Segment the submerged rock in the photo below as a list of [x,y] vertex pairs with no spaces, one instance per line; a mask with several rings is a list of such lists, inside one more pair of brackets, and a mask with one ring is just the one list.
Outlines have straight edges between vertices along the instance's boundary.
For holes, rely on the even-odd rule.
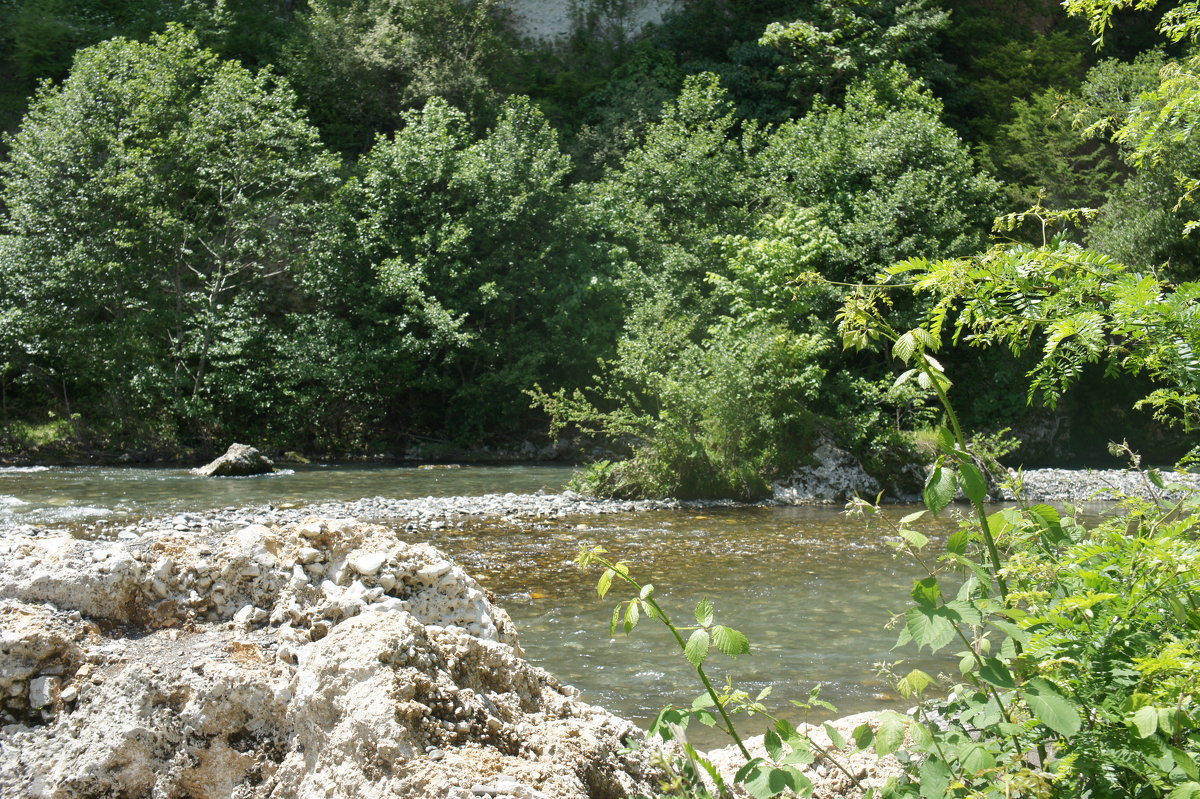
[[208,477],[231,476],[248,476],[274,472],[274,464],[254,447],[233,443],[223,455],[204,466],[190,470],[193,475]]
[[0,541],[0,689],[4,727],[0,731],[0,796],[31,797],[183,796],[194,797],[463,797],[483,786],[493,795],[536,797],[616,797],[650,790],[652,773],[643,756],[625,751],[637,733],[634,725],[577,699],[575,691],[524,660],[511,620],[463,570],[430,545],[403,543],[387,528],[341,520],[314,519],[287,527],[250,525],[226,536],[161,530],[131,542],[15,538]]

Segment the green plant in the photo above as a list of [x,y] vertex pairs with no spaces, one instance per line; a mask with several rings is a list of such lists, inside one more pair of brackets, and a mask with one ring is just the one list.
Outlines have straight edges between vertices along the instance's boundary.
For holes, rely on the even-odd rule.
[[[1196,758],[1200,755],[1200,716],[1193,697],[1200,643],[1200,498],[1192,490],[1173,503],[1161,492],[1170,487],[1158,472],[1147,473],[1153,499],[1127,501],[1124,514],[1089,529],[1075,515],[1040,503],[988,513],[986,482],[948,395],[952,384],[934,355],[947,332],[980,345],[1000,343],[1018,352],[1042,336],[1042,357],[1030,374],[1031,389],[1055,400],[1085,361],[1110,357],[1112,369],[1146,370],[1166,383],[1146,399],[1162,412],[1179,411],[1185,424],[1194,424],[1190,369],[1179,364],[1196,333],[1190,286],[1170,288],[1059,241],[1042,248],[997,248],[978,258],[934,264],[912,260],[887,271],[888,277],[905,275],[911,288],[938,297],[926,323],[901,334],[885,319],[886,300],[866,292],[850,296],[839,317],[846,346],[867,346],[876,339],[890,342],[892,355],[909,367],[897,381],[914,380],[937,395],[946,419],[937,434],[939,454],[923,489],[926,508],[891,524],[870,503],[856,502],[855,509],[882,520],[927,574],[912,587],[913,604],[903,615],[899,642],[936,652],[959,644],[959,680],[934,697],[935,678],[915,670],[900,680],[900,691],[918,702],[912,718],[888,716],[873,741],[878,755],[896,754],[905,766],[905,777],[885,788],[884,797],[919,796],[1170,797],[1178,799],[1200,795]],[[927,512],[941,513],[961,491],[972,509],[939,557],[932,554],[931,540],[913,525]],[[946,577],[955,571],[963,575],[956,590]]]
[[[695,607],[696,625],[676,625],[658,602],[653,584],[643,584],[632,576],[628,561],[613,561],[603,547],[581,547],[575,562],[581,568],[599,567],[603,570],[597,584],[597,594],[603,599],[617,580],[632,588],[634,597],[621,601],[614,607],[610,625],[610,634],[621,628],[627,635],[634,630],[643,616],[660,622],[668,629],[705,691],[687,707],[667,706],[650,727],[649,734],[665,742],[676,741],[684,752],[684,762],[667,764],[677,779],[667,787],[675,795],[705,795],[704,776],[708,777],[720,796],[725,797],[730,791],[718,769],[686,740],[685,730],[692,720],[724,732],[736,746],[746,761],[734,777],[755,799],[764,799],[794,792],[807,797],[814,789],[811,781],[798,766],[809,764],[820,754],[858,786],[858,780],[832,753],[784,719],[774,717],[762,702],[770,693],[769,686],[753,698],[727,680],[725,688],[719,691],[704,668],[713,648],[731,658],[750,653],[750,643],[743,633],[716,622],[712,601],[703,598]],[[773,722],[763,739],[769,758],[753,757],[732,718],[737,713],[762,716]],[[819,689],[814,689],[807,702],[792,702],[806,711],[816,704],[832,711],[833,707],[819,699]],[[834,746],[840,749],[846,742],[838,731],[826,723],[824,727]],[[862,727],[854,735],[865,736]]]

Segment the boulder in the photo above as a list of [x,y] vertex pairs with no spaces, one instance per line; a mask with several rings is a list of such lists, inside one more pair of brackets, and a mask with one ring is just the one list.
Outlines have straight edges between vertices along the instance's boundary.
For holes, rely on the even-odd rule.
[[224,476],[247,476],[274,472],[274,464],[254,447],[234,442],[223,455],[206,465],[190,470],[192,474],[205,477]]
[[797,469],[790,477],[773,485],[774,498],[779,502],[800,504],[807,503],[843,503],[857,495],[873,499],[881,488],[880,483],[865,470],[860,462],[850,453],[836,446],[831,441],[821,439],[813,454],[815,464]]
[[644,752],[629,751],[638,734],[633,724],[579,700],[576,691],[525,660],[512,622],[477,582],[433,546],[403,542],[388,528],[335,519],[314,519],[284,527],[248,526],[228,534],[156,531],[137,540],[116,542],[24,537],[0,540],[0,797],[188,796],[194,799],[292,797],[398,797],[509,796],[573,799],[617,797],[652,791],[655,775]]

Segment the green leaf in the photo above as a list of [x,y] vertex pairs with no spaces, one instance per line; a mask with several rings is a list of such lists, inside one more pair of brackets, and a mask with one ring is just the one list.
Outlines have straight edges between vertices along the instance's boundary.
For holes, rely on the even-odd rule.
[[895,752],[903,745],[908,724],[908,718],[893,711],[886,711],[879,716],[879,725],[875,732],[875,752],[881,757]]
[[909,609],[905,615],[905,630],[918,647],[928,647],[931,652],[936,652],[948,645],[955,637],[955,626],[938,607],[920,606]]
[[1030,680],[1022,687],[1021,692],[1037,720],[1047,727],[1065,737],[1070,737],[1079,731],[1082,723],[1078,707],[1075,703],[1066,697],[1050,682],[1042,678],[1035,678]]
[[875,740],[875,733],[869,724],[864,723],[856,727],[852,732],[852,736],[856,746],[856,751],[863,751],[871,747]]
[[928,537],[914,530],[902,529],[899,532],[899,536],[908,543],[915,550],[920,551],[927,545],[929,541]]
[[957,447],[957,442],[952,432],[944,426],[937,429],[936,434],[940,450],[945,453],[952,453]]
[[636,601],[630,601],[627,608],[623,624],[625,633],[629,634],[638,624],[640,617],[639,603]]
[[920,795],[925,799],[945,799],[949,785],[954,775],[946,763],[939,758],[930,755],[920,766],[918,770],[920,778]]
[[683,742],[683,746],[685,751],[691,759],[702,767],[717,788],[719,794],[724,794],[727,790],[722,776],[719,771],[709,759],[695,749],[693,745],[689,742]]
[[1200,796],[1200,783],[1193,781],[1188,781],[1177,786],[1168,794],[1167,799],[1198,799]]
[[696,604],[695,615],[697,621],[702,627],[707,627],[712,624],[714,613],[713,603],[708,599],[703,599]]
[[690,715],[676,708],[669,706],[660,711],[648,731],[651,736],[656,735],[665,741],[673,740],[675,736],[675,728],[686,729],[690,720]]
[[771,759],[777,762],[781,762],[786,755],[782,740],[776,732],[772,730],[768,730],[764,735],[764,747]]
[[845,739],[838,730],[828,723],[822,725],[824,730],[829,737],[831,742],[835,748],[841,749],[845,747],[846,743]]
[[645,600],[649,598],[652,594],[654,590],[653,584],[647,584],[643,585],[639,593],[639,597],[641,600]]
[[738,771],[735,780],[743,785],[748,793],[756,799],[770,799],[787,791],[792,791],[804,796],[811,795],[813,788],[811,781],[797,769],[790,767],[775,767],[768,765],[762,758],[755,758],[748,762]]
[[940,586],[936,577],[930,576],[922,579],[914,581],[914,585],[910,595],[919,605],[930,607],[935,607],[941,596],[941,591]]
[[1200,772],[1194,759],[1189,753],[1175,747],[1168,747],[1176,765],[1192,780],[1200,779]]
[[614,607],[610,623],[610,635],[615,634],[620,620],[620,612],[622,606],[619,604]]
[[1140,709],[1128,718],[1129,723],[1136,729],[1140,738],[1147,738],[1154,734],[1158,728],[1158,715],[1157,708],[1151,706],[1147,706]]
[[920,510],[913,513],[908,514],[901,519],[899,524],[902,526],[908,525],[924,516],[929,511],[925,510]]
[[970,535],[968,531],[964,529],[960,529],[948,538],[946,546],[947,553],[961,556],[965,555]]
[[956,480],[954,471],[943,466],[939,463],[934,468],[927,479],[924,490],[924,500],[927,507],[936,515],[952,501],[956,492]]
[[908,363],[911,359],[917,348],[917,342],[911,331],[902,335],[897,339],[892,348],[892,356],[904,363]]
[[708,632],[703,629],[698,629],[694,631],[686,642],[684,654],[688,661],[695,667],[701,666],[707,658],[710,644],[710,640]]
[[1061,518],[1056,508],[1043,504],[1038,504],[1029,508],[1030,515],[1042,530],[1046,532],[1053,543],[1060,543],[1066,538],[1061,527]]
[[712,629],[712,642],[720,651],[732,658],[742,654],[747,654],[750,650],[748,639],[745,635],[738,631],[722,625],[714,625]]
[[969,775],[975,775],[995,767],[996,763],[994,756],[980,744],[972,742],[962,746],[958,751],[959,762],[963,771]]
[[932,677],[922,670],[914,669],[897,683],[897,688],[905,698],[912,698],[920,696],[928,687],[937,683]]
[[1153,485],[1160,489],[1165,489],[1166,485],[1161,473],[1156,469],[1148,469],[1146,472],[1146,476]]
[[983,665],[978,672],[978,676],[985,681],[995,686],[1006,690],[1015,688],[1015,680],[1007,666],[1001,661],[995,658],[986,658]]
[[988,622],[989,625],[1002,632],[1023,646],[1027,646],[1030,641],[1030,636],[1028,631],[1016,623],[989,617]]
[[960,462],[959,467],[959,481],[963,492],[972,503],[979,504],[985,502],[987,498],[987,483],[979,469],[971,462]]
[[607,567],[597,582],[597,594],[602,598],[607,594],[611,587],[615,574],[613,569]]

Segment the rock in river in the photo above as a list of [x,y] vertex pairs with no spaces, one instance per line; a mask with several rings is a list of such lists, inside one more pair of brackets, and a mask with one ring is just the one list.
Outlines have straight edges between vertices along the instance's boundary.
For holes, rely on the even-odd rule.
[[345,520],[313,519],[288,526],[249,525],[226,535],[160,530],[129,542],[15,536],[0,541],[0,795],[16,797],[186,796],[194,799],[290,797],[464,797],[483,785],[494,795],[529,797],[618,797],[653,789],[653,774],[643,754],[626,749],[637,733],[634,725],[577,699],[576,691],[524,660],[512,622],[473,578],[429,544],[403,542],[388,528]]
[[208,477],[219,476],[247,476],[274,472],[274,464],[255,448],[248,445],[233,443],[224,454],[205,466],[192,469],[191,474]]

